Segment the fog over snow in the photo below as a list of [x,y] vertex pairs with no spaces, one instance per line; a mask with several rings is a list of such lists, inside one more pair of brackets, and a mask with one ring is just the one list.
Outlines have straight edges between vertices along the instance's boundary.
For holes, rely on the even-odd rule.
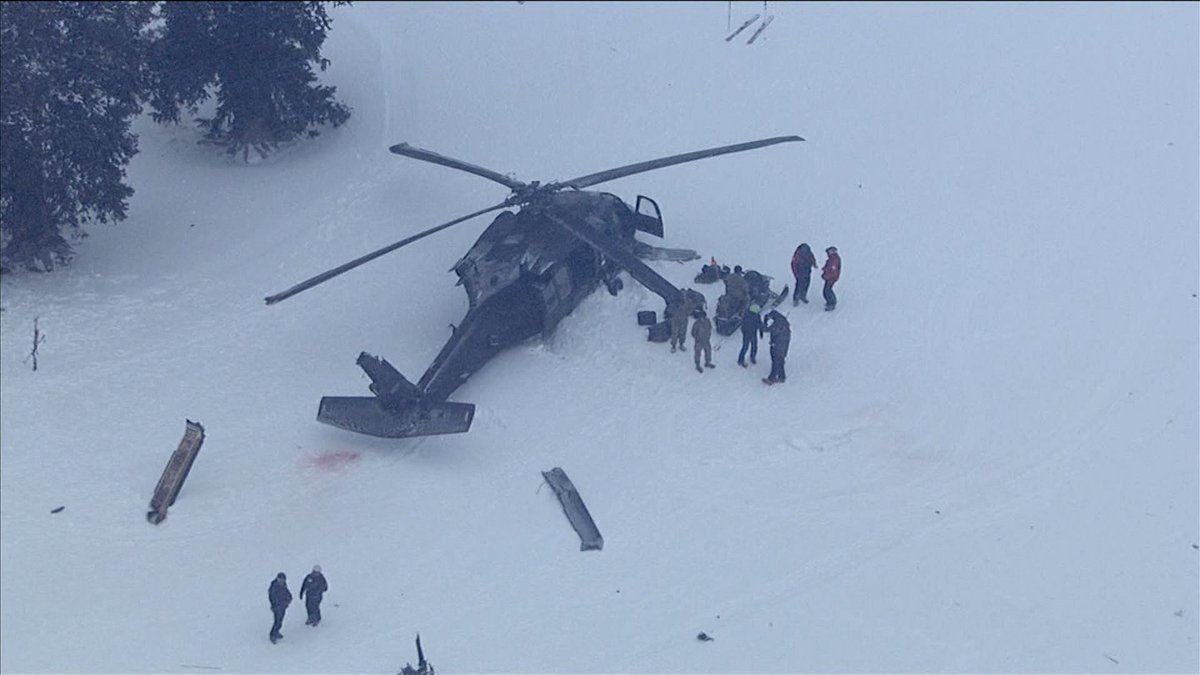
[[[196,144],[196,130],[137,121],[141,149],[127,171],[135,192],[125,223],[91,227],[69,269],[0,279],[0,670],[7,672],[395,672],[414,657],[417,632],[437,672],[1200,672],[1200,607],[1200,7],[1195,3],[768,4],[775,20],[754,45],[723,37],[762,3],[362,3],[334,10],[324,78],[355,111],[348,125],[247,164]],[[595,292],[549,336],[503,352],[450,397],[478,405],[470,433],[394,441],[352,434],[314,420],[322,395],[367,395],[368,380],[354,363],[360,350],[383,356],[415,382],[468,307],[450,268],[488,224],[488,216],[459,225],[270,308],[263,297],[385,244],[504,199],[501,185],[387,152],[402,141],[528,180],[553,181],[675,153],[787,134],[806,140],[636,175],[599,186],[630,202],[643,193],[663,207],[666,243],[791,281],[787,263],[797,243],[839,247],[844,263],[837,312],[784,305],[794,328],[785,385],[766,388],[767,358],[749,371],[736,367],[736,338],[716,338],[715,369],[702,375],[635,324],[638,309],[662,310],[662,300],[627,277],[620,296]],[[278,645],[268,643],[267,583],[284,570],[294,593],[312,564],[321,564],[330,583],[319,628],[303,626],[303,603],[293,602]],[[152,527],[143,515],[187,418],[202,423],[208,436],[168,520]],[[558,465],[573,479],[606,541],[602,551],[583,551],[540,472]],[[690,286],[699,263],[650,263],[677,286]],[[44,336],[35,373],[28,359],[35,320]]]

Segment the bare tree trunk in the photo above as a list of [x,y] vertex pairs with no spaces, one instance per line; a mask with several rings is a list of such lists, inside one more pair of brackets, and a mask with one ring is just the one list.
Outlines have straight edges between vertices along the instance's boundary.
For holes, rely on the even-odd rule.
[[31,353],[27,356],[26,360],[32,359],[32,370],[37,371],[37,367],[38,345],[45,341],[45,336],[40,333],[38,325],[38,317],[35,316],[33,336],[33,343]]

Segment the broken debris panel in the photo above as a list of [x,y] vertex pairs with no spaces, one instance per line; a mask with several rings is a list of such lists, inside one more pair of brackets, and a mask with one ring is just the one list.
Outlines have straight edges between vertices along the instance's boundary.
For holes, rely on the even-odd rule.
[[601,550],[603,546],[603,539],[577,490],[570,479],[561,468],[556,467],[551,470],[542,472],[545,479],[555,492],[569,521],[581,539],[581,550]]
[[147,521],[156,525],[162,522],[166,517],[168,507],[174,504],[176,498],[191,468],[203,442],[205,433],[203,426],[187,419],[185,433],[179,445],[172,455],[158,482],[150,504],[150,510],[147,514]]

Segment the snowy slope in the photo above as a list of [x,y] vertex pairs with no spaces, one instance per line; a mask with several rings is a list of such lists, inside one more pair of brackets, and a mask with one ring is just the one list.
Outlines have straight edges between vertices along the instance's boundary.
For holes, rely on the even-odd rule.
[[[1200,11],[1195,4],[771,4],[776,19],[754,46],[725,41],[726,3],[364,3],[336,10],[326,77],[355,111],[349,125],[246,166],[194,144],[194,131],[138,121],[142,149],[128,170],[135,193],[126,223],[93,229],[69,270],[0,279],[0,671],[159,672],[393,672],[413,654],[415,632],[440,672],[958,671],[1193,672],[1200,670],[1200,390],[1200,195]],[[385,148],[402,140],[529,180],[553,180],[678,152],[795,132],[808,141],[693,163],[604,184],[627,201],[646,193],[663,206],[668,246],[685,246],[786,279],[793,247],[838,245],[844,260],[838,312],[788,308],[794,331],[786,385],[765,388],[766,356],[751,373],[735,367],[736,342],[717,340],[716,370],[698,376],[687,357],[647,342],[633,315],[662,303],[630,280],[619,297],[593,294],[550,337],[503,353],[453,395],[479,407],[469,434],[396,442],[351,435],[314,421],[321,395],[366,395],[357,352],[378,353],[417,379],[467,307],[449,269],[488,222],[464,223],[272,308],[261,298],[369,250],[504,198],[503,188],[475,177],[391,155]],[[292,605],[280,645],[270,645],[265,587],[277,571],[287,571],[293,592],[312,563],[322,564],[330,584],[320,628],[302,627],[303,604]],[[187,484],[162,526],[146,525],[146,503],[187,418],[202,422],[209,434]],[[556,465],[573,477],[606,540],[603,552],[583,552],[540,472]],[[672,282],[687,286],[699,266],[653,263]],[[34,318],[46,336],[35,373],[27,362]],[[735,2],[733,25],[762,6]]]

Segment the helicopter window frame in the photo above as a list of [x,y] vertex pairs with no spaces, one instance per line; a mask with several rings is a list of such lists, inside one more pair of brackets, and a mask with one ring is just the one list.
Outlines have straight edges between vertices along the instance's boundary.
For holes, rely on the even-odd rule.
[[[633,211],[636,230],[661,238],[664,236],[664,225],[660,208],[656,201],[649,197],[638,194]],[[643,212],[643,203],[648,204],[653,213]]]

